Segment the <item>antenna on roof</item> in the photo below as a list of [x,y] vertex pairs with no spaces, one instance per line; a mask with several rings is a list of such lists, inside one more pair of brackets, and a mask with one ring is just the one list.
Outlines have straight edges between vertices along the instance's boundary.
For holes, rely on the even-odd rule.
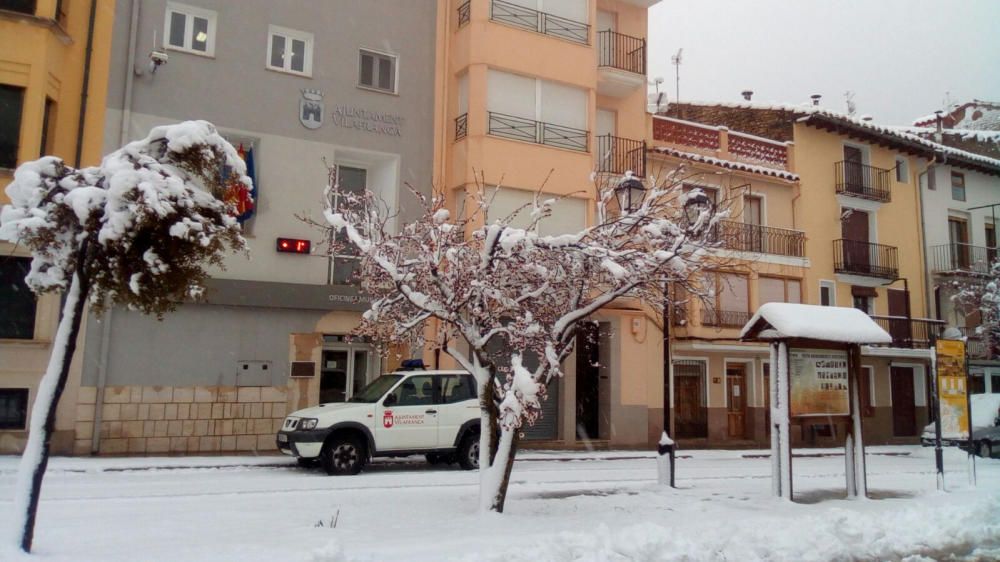
[[683,48],[680,48],[675,55],[672,56],[671,59],[672,64],[675,65],[676,84],[675,93],[675,101],[679,102],[679,69],[682,62],[682,58]]
[[847,109],[848,115],[853,117],[855,115],[857,108],[856,104],[854,100],[855,92],[849,90],[844,93]]
[[742,97],[747,101],[751,101],[752,95],[755,93],[751,90],[747,89],[741,92]]

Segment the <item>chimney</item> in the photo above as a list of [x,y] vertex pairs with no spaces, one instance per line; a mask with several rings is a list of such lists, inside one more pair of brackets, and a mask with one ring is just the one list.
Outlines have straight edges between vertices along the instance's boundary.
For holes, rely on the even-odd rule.
[[820,100],[822,96],[821,94],[814,94],[809,97],[813,100],[812,101],[814,106],[818,106],[820,102]]
[[871,122],[873,119],[874,118],[870,115],[866,115],[868,114],[861,116],[862,121],[867,122]]
[[749,90],[743,90],[741,93],[742,97],[747,101],[751,101],[752,96],[754,92],[753,91],[748,89]]
[[935,113],[936,119],[936,123],[935,142],[942,143],[943,141],[943,111],[937,110]]

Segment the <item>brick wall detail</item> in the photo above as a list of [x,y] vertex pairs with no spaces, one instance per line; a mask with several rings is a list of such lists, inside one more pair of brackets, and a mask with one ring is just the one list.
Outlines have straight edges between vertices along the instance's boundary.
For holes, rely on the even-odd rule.
[[[100,454],[177,454],[235,452],[276,452],[275,437],[287,412],[288,390],[284,387],[239,387],[217,386],[174,387],[164,386],[110,386],[105,388],[100,425]],[[78,401],[74,452],[81,455],[90,453],[95,423],[96,388],[82,387]]]

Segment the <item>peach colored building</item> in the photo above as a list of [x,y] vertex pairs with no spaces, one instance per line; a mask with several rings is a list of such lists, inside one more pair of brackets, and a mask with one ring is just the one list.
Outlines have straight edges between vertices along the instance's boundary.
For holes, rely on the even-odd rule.
[[[574,231],[587,225],[594,213],[594,177],[620,177],[626,170],[645,176],[647,10],[657,0],[439,0],[439,23],[435,185],[443,190],[454,212],[464,212],[467,193],[480,187],[499,187],[492,211],[502,217],[529,200],[536,191],[566,196],[539,229],[550,232]],[[663,426],[663,334],[647,311],[624,304],[601,311],[583,330],[592,331],[598,344],[581,344],[566,366],[567,375],[551,390],[542,421],[525,432],[528,439],[560,446],[573,446],[584,441],[613,446],[646,446],[657,440]]]
[[[40,0],[33,2],[5,3],[0,10],[0,188],[0,206],[9,202],[3,190],[12,180],[15,167],[44,155],[57,155],[70,165],[79,167],[97,164],[100,158],[109,63],[110,32],[116,4],[110,0],[74,1]],[[39,379],[47,366],[60,312],[60,295],[50,294],[35,298],[23,281],[31,260],[26,248],[0,241],[0,453],[20,453],[28,436],[26,430]],[[51,451],[58,454],[73,451],[76,394],[80,384],[80,360],[74,362],[62,402],[58,410]]]

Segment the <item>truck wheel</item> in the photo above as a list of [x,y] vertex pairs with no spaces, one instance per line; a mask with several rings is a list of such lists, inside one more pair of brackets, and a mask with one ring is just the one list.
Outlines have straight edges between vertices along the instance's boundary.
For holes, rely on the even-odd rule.
[[325,444],[321,452],[320,461],[325,471],[330,475],[354,475],[359,473],[365,465],[367,458],[367,453],[363,444],[355,438],[350,436],[332,438]]
[[457,460],[462,469],[467,470],[479,469],[479,433],[469,432],[463,439],[457,451]]
[[992,447],[990,441],[984,440],[979,442],[977,449],[978,456],[985,458],[992,458]]

